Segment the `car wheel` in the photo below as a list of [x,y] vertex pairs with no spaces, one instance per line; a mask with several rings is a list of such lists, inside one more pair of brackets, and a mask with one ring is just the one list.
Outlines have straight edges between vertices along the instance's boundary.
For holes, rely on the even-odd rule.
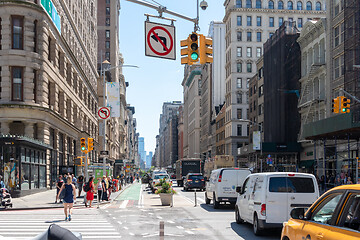
[[211,201],[207,196],[207,194],[205,191],[205,200],[206,204],[210,204],[210,200]]
[[257,216],[255,213],[254,217],[253,226],[253,231],[256,236],[257,236],[261,235],[262,231],[262,230],[259,225],[259,221]]
[[240,216],[240,214],[238,209],[236,206],[235,211],[235,215],[236,223],[239,224],[244,223],[244,221]]
[[214,209],[218,209],[219,207],[219,201],[216,201],[216,198],[214,193],[213,198],[213,205]]

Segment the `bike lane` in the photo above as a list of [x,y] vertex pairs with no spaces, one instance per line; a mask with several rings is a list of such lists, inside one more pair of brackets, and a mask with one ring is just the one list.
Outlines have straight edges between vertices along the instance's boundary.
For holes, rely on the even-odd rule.
[[134,183],[134,184],[123,191],[116,199],[118,201],[129,200],[133,200],[138,201],[140,197],[141,185],[140,183]]

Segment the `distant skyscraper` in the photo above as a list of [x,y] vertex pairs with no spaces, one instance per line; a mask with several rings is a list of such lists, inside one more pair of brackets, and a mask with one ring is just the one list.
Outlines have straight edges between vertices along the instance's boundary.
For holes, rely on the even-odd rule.
[[152,156],[153,158],[153,153],[151,150],[147,156],[146,154],[146,167],[148,170],[151,166]]
[[139,142],[138,146],[140,147],[138,147],[141,160],[140,161],[140,165],[144,166],[143,165],[145,164],[146,158],[145,144],[144,139],[143,137],[139,137]]

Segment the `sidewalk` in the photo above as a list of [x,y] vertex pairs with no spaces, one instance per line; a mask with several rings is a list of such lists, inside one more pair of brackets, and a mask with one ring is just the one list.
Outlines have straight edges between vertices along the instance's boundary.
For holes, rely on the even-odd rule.
[[[5,210],[9,211],[16,210],[27,210],[38,209],[59,208],[63,208],[63,204],[57,203],[55,204],[56,193],[56,189],[51,189],[53,190],[49,190],[42,192],[33,194],[18,198],[12,198],[13,208],[0,208],[0,211]],[[100,202],[102,204],[110,203],[120,195],[127,187],[131,186],[131,184],[127,184],[123,189],[117,192],[112,192],[110,199],[112,200],[108,201]],[[74,207],[85,207],[84,200],[85,192],[82,191],[81,197],[77,197]],[[96,206],[98,200],[94,197],[93,206]]]

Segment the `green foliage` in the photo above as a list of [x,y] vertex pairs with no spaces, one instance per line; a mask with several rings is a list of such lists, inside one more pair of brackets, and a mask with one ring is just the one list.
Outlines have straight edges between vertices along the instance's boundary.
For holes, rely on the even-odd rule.
[[161,188],[160,188],[155,192],[156,194],[163,193],[176,194],[176,192],[172,187],[172,186],[171,182],[167,181],[165,180],[167,179],[161,179],[160,182],[155,185],[155,186],[159,186],[160,187],[161,185]]

